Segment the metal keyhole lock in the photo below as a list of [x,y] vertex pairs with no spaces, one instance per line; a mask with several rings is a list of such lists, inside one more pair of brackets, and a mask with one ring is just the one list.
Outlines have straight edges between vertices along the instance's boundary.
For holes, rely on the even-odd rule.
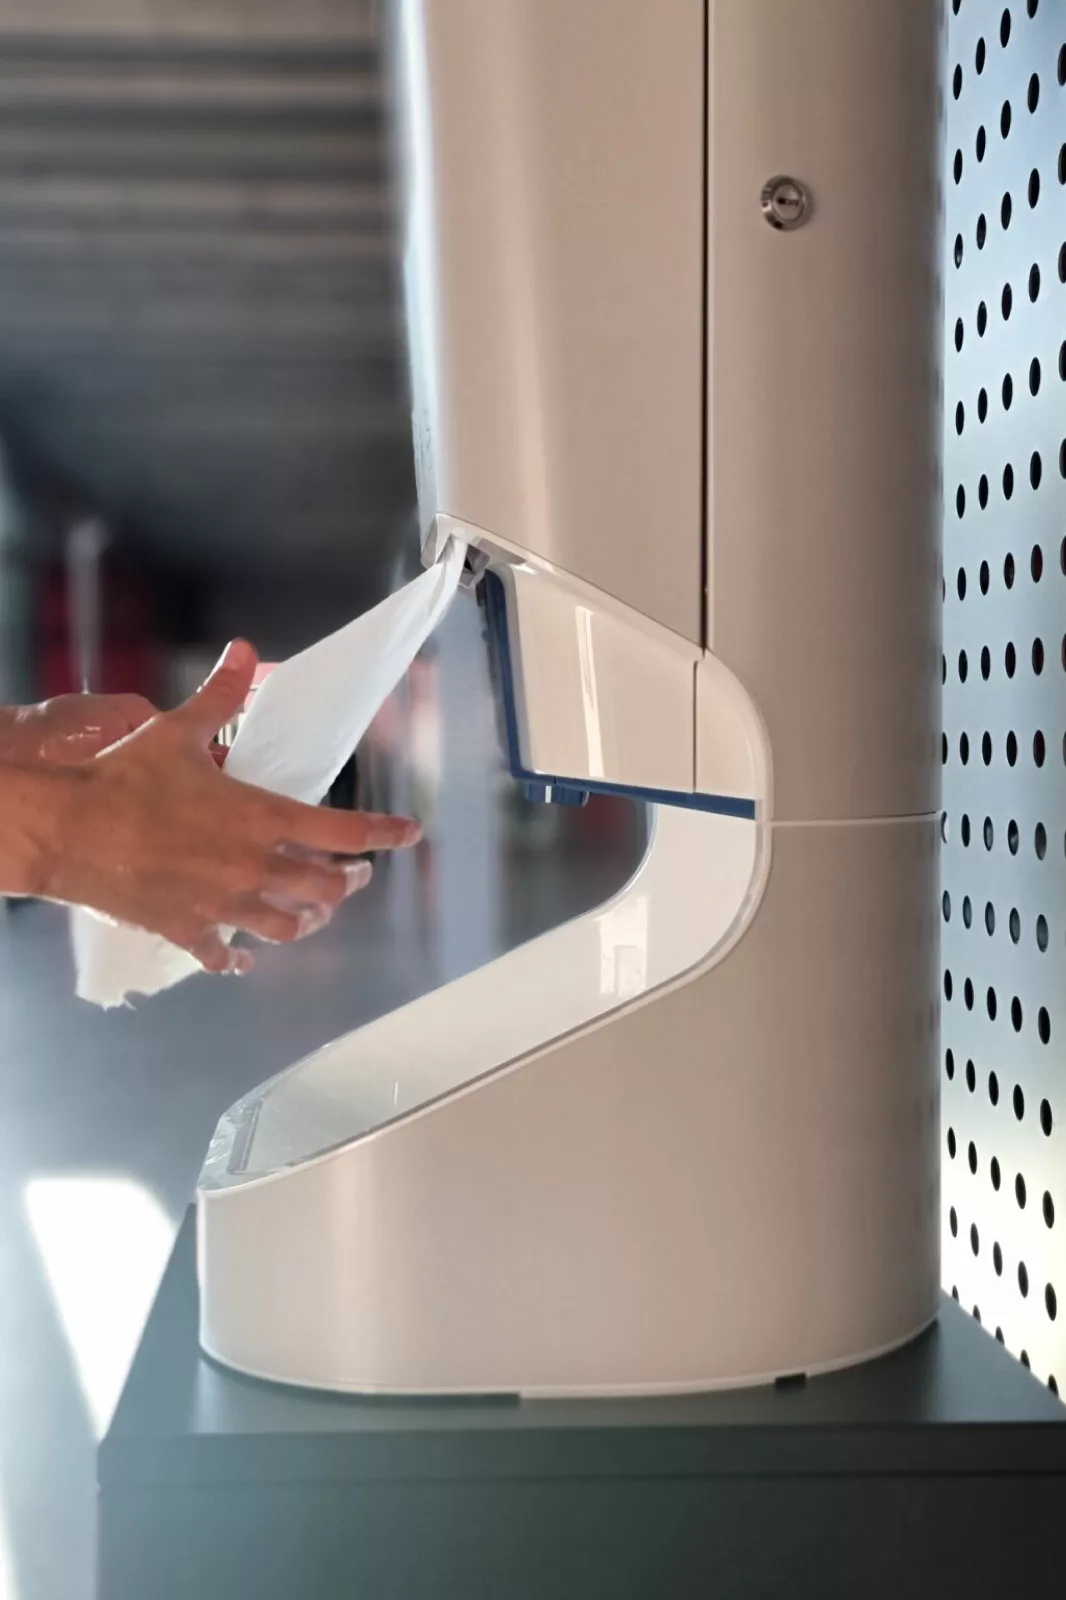
[[785,175],[778,175],[767,181],[761,192],[761,207],[764,218],[776,231],[792,231],[802,226],[810,217],[811,203],[809,192],[800,181]]

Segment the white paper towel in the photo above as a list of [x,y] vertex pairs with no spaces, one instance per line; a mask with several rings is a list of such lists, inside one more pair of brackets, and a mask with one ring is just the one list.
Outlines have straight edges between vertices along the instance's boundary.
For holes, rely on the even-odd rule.
[[[226,761],[225,772],[238,780],[314,805],[321,800],[363,736],[379,708],[400,681],[424,642],[443,618],[457,590],[466,550],[453,539],[443,560],[347,626],[277,667],[256,692]],[[192,956],[163,938],[114,922],[82,908],[70,912],[78,997],[107,1008],[123,1005],[131,995],[152,996],[202,969]]]

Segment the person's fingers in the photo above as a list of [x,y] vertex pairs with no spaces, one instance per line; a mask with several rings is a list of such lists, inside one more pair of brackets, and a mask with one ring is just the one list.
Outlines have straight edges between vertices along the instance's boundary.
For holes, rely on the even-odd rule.
[[332,908],[324,905],[305,906],[298,909],[284,903],[272,905],[266,897],[248,896],[233,905],[230,915],[231,923],[244,932],[274,944],[288,944],[319,931],[327,925],[332,915]]
[[346,885],[346,898],[361,891],[369,885],[373,875],[373,867],[369,861],[358,861],[345,864],[343,869]]
[[226,973],[233,969],[231,959],[232,953],[221,937],[216,927],[201,930],[185,942],[185,946],[206,971],[217,974]]
[[273,944],[285,944],[293,942],[301,935],[301,920],[298,912],[271,906],[256,895],[233,907],[233,922],[241,931]]
[[229,752],[227,747],[221,745],[214,741],[209,748],[209,753],[216,765],[220,768],[224,767]]
[[42,741],[36,753],[38,759],[57,765],[77,765],[96,756],[101,749],[101,735],[95,730],[91,732],[79,731],[55,735]]
[[172,913],[153,921],[153,930],[192,956],[204,970],[213,974],[246,974],[254,968],[254,959],[250,952],[228,946],[222,938],[218,927],[212,924],[205,925],[201,917],[189,915],[176,915]]
[[198,941],[191,952],[204,970],[212,974],[221,975],[229,972],[231,967],[231,954],[229,948],[216,936],[205,935]]
[[229,722],[242,710],[251,688],[258,661],[257,653],[247,641],[237,640],[230,644],[204,685],[175,710],[166,714],[169,722],[187,731],[206,745]]
[[372,870],[369,863],[362,862],[343,865],[325,865],[306,860],[302,861],[276,852],[265,872],[263,893],[281,897],[295,904],[307,906],[320,905],[335,907],[369,882]]
[[416,844],[422,835],[420,825],[411,819],[301,805],[287,800],[273,799],[269,809],[269,821],[276,833],[277,842],[296,845],[305,849],[341,856],[357,856],[373,851],[403,848]]
[[116,706],[126,720],[131,731],[135,731],[158,714],[158,708],[143,696],[132,694],[121,694],[114,697]]

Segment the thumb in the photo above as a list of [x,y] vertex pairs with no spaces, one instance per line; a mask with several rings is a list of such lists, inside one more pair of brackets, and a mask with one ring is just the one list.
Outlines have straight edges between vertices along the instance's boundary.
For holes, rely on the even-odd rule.
[[214,739],[218,732],[242,710],[251,688],[258,661],[254,647],[241,639],[229,645],[205,683],[179,707],[169,715],[171,720],[205,743]]

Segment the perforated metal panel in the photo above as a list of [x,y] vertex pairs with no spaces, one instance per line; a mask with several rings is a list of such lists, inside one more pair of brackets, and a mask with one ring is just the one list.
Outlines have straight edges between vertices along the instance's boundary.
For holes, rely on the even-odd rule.
[[945,770],[943,1090],[945,1284],[1054,1389],[1066,1384],[1066,536],[1066,6],[1059,0],[949,0],[946,191],[945,500]]

